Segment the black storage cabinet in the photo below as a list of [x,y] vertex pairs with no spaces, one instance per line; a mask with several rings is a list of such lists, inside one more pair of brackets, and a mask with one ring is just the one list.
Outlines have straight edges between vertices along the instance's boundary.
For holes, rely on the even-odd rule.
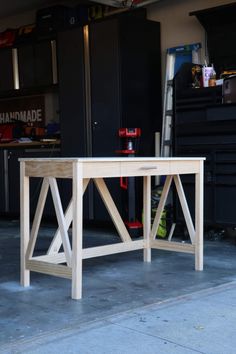
[[[160,24],[147,20],[138,13],[133,12],[93,23],[88,26],[88,33],[84,36],[84,28],[77,28],[58,33],[57,51],[58,55],[60,111],[62,156],[78,156],[110,157],[118,156],[116,152],[121,146],[121,142],[118,136],[118,129],[122,127],[139,127],[143,130],[140,142],[139,156],[154,156],[154,133],[161,130],[161,92],[160,61]],[[107,214],[96,193],[90,191],[89,211],[90,217],[99,220],[106,220]],[[119,182],[118,181],[108,181],[109,187],[118,204],[122,209]],[[88,82],[91,89],[86,89]],[[88,34],[89,41],[85,42]],[[88,110],[92,113],[88,115]]]
[[[60,153],[59,149],[49,148],[29,149],[31,148],[11,148],[9,149],[1,149],[0,152],[0,215],[9,215],[18,217],[20,213],[20,167],[19,158],[27,158],[56,157],[60,157]],[[35,213],[39,195],[41,189],[42,179],[36,178],[30,178],[30,212],[32,217]],[[43,215],[49,218],[55,218],[55,212],[50,193],[48,194],[44,210]],[[60,180],[59,182],[59,188],[60,186]]]
[[[204,220],[206,225],[217,227],[235,227],[236,223],[236,210],[235,206],[236,194],[236,104],[222,104],[222,86],[196,89],[191,88],[191,64],[185,64],[180,70],[175,78],[175,97],[174,152],[175,156],[196,157],[206,157],[204,169]],[[188,176],[183,176],[183,179],[191,212],[194,219],[194,181]],[[177,208],[177,214],[180,218],[180,208]]]
[[0,150],[0,214],[5,212],[5,185],[4,180],[5,182],[4,173],[4,151],[2,150]]
[[52,59],[52,55],[51,40],[45,40],[32,43],[26,43],[22,44],[17,47],[18,56],[19,76],[19,83],[21,89],[28,88],[33,88],[53,85],[53,76]]
[[4,48],[0,49],[0,91],[2,92],[9,91],[14,89],[14,85],[13,68],[12,52],[12,48]]

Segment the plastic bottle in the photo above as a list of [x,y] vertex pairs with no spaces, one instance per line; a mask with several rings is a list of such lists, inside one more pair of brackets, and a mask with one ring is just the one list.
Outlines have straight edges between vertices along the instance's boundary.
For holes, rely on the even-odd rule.
[[210,75],[209,82],[209,86],[216,86],[216,74],[213,63],[212,66],[212,71]]

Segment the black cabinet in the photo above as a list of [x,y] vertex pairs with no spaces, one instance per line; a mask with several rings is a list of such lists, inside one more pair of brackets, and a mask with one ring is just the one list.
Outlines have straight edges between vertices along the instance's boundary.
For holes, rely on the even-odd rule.
[[12,48],[5,48],[0,50],[0,91],[4,91],[13,90],[14,88],[14,83],[13,64],[13,55]]
[[[222,104],[222,92],[221,87],[214,87],[194,89],[180,84],[182,74],[180,70],[175,79],[175,99],[174,150],[175,156],[194,157],[206,157],[204,168],[204,220],[206,224],[213,226],[236,226],[236,211],[234,203],[236,195],[236,104]],[[186,176],[183,176],[188,201],[190,205],[191,213],[194,209],[194,180]]]
[[17,48],[18,58],[19,82],[20,89],[47,86],[54,84],[53,70],[56,70],[53,66],[53,42],[49,40],[46,41],[23,44]]
[[86,143],[89,132],[86,127],[85,110],[85,84],[84,61],[84,54],[83,31],[82,27],[77,29],[59,33],[57,45],[58,61],[59,97],[60,111],[61,141],[62,154],[67,157],[74,156],[87,156],[87,147]]
[[60,107],[60,115],[62,138],[62,153],[68,156],[115,156],[115,151],[119,148],[118,127],[141,127],[142,131],[139,154],[145,156],[154,155],[154,132],[161,129],[160,45],[160,32],[159,23],[128,16],[121,17],[93,23],[88,28],[88,33],[84,36],[84,30],[80,28],[59,33],[58,38],[58,56]]
[[236,4],[235,2],[230,2],[229,4],[225,4],[221,6],[214,7],[192,12],[189,14],[196,16],[199,21],[204,28],[206,32],[207,40],[207,50],[209,57],[210,63],[214,63],[215,68],[218,74],[225,70],[235,69],[236,53],[236,49],[233,44],[236,39],[236,22],[235,18]]
[[5,172],[4,163],[4,151],[2,150],[0,150],[0,213],[4,213],[5,211],[5,180],[4,176]]
[[[40,193],[43,180],[42,178],[30,178],[30,212],[32,216],[34,216],[38,201],[39,197],[39,193]],[[44,148],[46,147],[39,149],[25,149],[24,152],[23,157],[25,158],[29,158],[34,157],[32,158],[60,157],[60,150],[55,148],[49,149],[51,148]],[[51,194],[49,190],[47,197],[43,213],[43,216],[48,217],[55,217],[55,210]],[[58,187],[61,191],[61,180],[57,180]]]
[[[0,150],[0,189],[0,213],[19,216],[20,212],[20,167],[19,158],[27,158],[34,157],[32,158],[49,157],[60,157],[60,153],[59,149],[50,149],[46,148],[36,149],[18,149]],[[31,215],[34,215],[42,182],[42,179],[36,178],[30,178],[30,209]],[[55,215],[54,207],[52,201],[51,195],[49,192],[45,206],[44,212],[44,216],[50,217]]]
[[36,41],[32,41],[19,44],[14,47],[0,49],[0,94],[4,97],[18,95],[25,91],[23,90],[41,89],[49,87],[58,83],[57,78],[56,46],[56,41],[53,39],[48,40]]
[[8,163],[7,170],[8,168],[8,175],[5,177],[9,180],[7,180],[8,188],[8,211],[9,213],[18,215],[20,210],[20,165],[18,160],[19,158],[24,156],[24,150],[19,149],[21,150],[16,149],[18,150],[11,150],[7,151]]
[[[79,28],[58,33],[57,51],[58,55],[60,111],[62,156],[85,156],[108,157],[117,156],[116,151],[120,149],[121,142],[118,136],[118,129],[122,127],[140,127],[142,131],[140,142],[140,148],[138,154],[142,156],[154,156],[154,133],[161,130],[161,102],[160,49],[160,27],[159,23],[146,20],[132,12],[127,14],[92,23],[86,28]],[[95,198],[93,198],[94,205],[100,205],[92,208],[96,219],[103,218],[103,208]],[[118,199],[120,198],[119,182],[111,182],[111,188]]]
[[121,124],[127,125],[122,122],[122,109],[121,105],[122,87],[119,87],[124,83],[120,78],[120,59],[119,57],[120,51],[118,39],[118,33],[119,29],[117,20],[110,20],[92,24],[89,26],[90,64],[91,86],[91,126],[92,144],[91,148],[93,156],[115,156],[115,150],[119,147],[118,130]]

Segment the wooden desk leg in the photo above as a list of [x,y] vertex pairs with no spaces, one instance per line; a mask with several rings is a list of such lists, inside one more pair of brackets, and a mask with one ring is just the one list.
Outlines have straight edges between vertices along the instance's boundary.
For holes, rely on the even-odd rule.
[[143,233],[144,241],[146,241],[146,246],[144,249],[143,257],[144,255],[144,261],[149,262],[151,262],[151,243],[150,239],[151,227],[151,176],[144,176],[143,179]]
[[203,270],[203,161],[199,161],[199,171],[200,172],[195,175],[195,230],[196,234],[195,245],[195,270],[199,271]]
[[22,286],[26,287],[30,285],[30,272],[26,268],[26,252],[29,241],[30,236],[30,232],[29,209],[29,177],[25,177],[25,162],[21,162],[20,165],[20,238],[21,260],[21,277],[20,281]]
[[82,164],[75,162],[73,164],[73,192],[72,196],[73,212],[72,238],[72,299],[76,300],[82,298],[82,243],[83,221],[83,193]]

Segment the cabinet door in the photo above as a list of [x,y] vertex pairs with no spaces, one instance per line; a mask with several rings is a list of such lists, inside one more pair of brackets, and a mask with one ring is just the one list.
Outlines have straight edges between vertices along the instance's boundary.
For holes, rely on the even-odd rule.
[[9,199],[9,211],[11,214],[15,214],[19,215],[20,209],[20,164],[18,160],[19,158],[24,156],[24,150],[10,150],[12,151],[8,151],[8,177]]
[[83,33],[81,28],[65,31],[58,33],[57,49],[58,63],[59,85],[60,114],[61,140],[62,156],[72,157],[73,156],[82,157],[87,155],[86,137],[88,132],[86,128],[87,124],[85,116],[85,98],[84,75],[84,56]]
[[120,87],[119,56],[118,23],[117,19],[114,19],[91,24],[89,33],[90,43],[90,62],[91,84],[91,104],[92,126],[92,153],[94,157],[109,157],[116,156],[116,150],[119,150],[119,143],[118,130],[121,126],[120,119]]
[[120,31],[120,58],[122,85],[121,89],[122,95],[121,99],[122,115],[122,122],[125,127],[137,127],[141,128],[141,135],[138,153],[139,156],[154,156],[154,146],[155,132],[161,132],[162,116],[161,81],[160,44],[160,24],[157,22],[139,20],[134,17],[130,18],[125,16],[120,19],[119,27]]
[[[90,46],[90,64],[91,86],[91,105],[92,127],[92,155],[95,157],[112,157],[117,156],[116,151],[120,149],[120,140],[118,135],[118,131],[121,126],[120,113],[120,73],[118,27],[118,23],[117,19],[113,19],[105,21],[91,24],[89,32]],[[94,219],[101,221],[111,220],[98,192],[94,187]],[[121,195],[119,183],[119,179],[107,179],[106,182],[111,193],[120,210],[121,199]]]
[[19,76],[20,88],[28,88],[44,86],[48,86],[53,84],[52,63],[52,58],[51,41],[44,41],[33,44],[26,44],[18,47],[18,56]]
[[19,82],[20,88],[25,88],[34,87],[35,83],[35,76],[34,71],[35,73],[34,52],[34,48],[32,44],[27,44],[20,46],[18,49],[18,57],[19,77]]
[[1,49],[0,52],[0,91],[5,91],[14,89],[13,67],[12,51],[13,50],[8,48],[6,49]]
[[5,178],[4,174],[5,170],[4,165],[4,152],[2,149],[0,152],[0,213],[4,213],[5,211]]
[[35,44],[34,47],[35,69],[35,85],[38,86],[48,86],[53,84],[53,77],[52,58],[52,54],[51,41],[44,41]]
[[[18,216],[20,213],[20,164],[18,159],[23,157],[28,158],[32,157],[36,158],[45,157],[57,157],[61,155],[59,151],[44,150],[44,149],[36,151],[29,150],[25,149],[8,150],[8,179],[9,201],[9,213],[14,214]],[[42,179],[36,178],[30,178],[30,211],[32,215],[34,215],[37,204],[40,191],[41,187]],[[51,196],[49,192],[46,203],[43,216],[54,216],[55,214]]]

